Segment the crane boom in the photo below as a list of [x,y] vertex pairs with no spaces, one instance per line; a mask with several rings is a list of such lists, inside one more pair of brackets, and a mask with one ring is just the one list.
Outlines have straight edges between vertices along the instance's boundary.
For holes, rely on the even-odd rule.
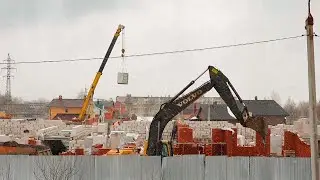
[[85,119],[85,115],[86,115],[90,100],[94,97],[93,96],[94,92],[97,85],[104,69],[107,62],[115,44],[121,32],[125,27],[124,26],[120,24],[117,29],[111,42],[103,60],[97,73],[96,74],[91,86],[86,97],[85,98],[83,105],[78,118],[79,121],[84,121]]

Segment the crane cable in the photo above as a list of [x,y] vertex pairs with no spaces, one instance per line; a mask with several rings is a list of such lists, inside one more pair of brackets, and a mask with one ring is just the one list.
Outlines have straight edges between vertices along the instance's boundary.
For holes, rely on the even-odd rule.
[[126,73],[126,69],[125,58],[125,43],[124,45],[125,41],[125,29],[123,29],[122,32],[122,42],[121,55],[122,63],[121,61],[121,66],[122,70],[121,71],[122,73]]

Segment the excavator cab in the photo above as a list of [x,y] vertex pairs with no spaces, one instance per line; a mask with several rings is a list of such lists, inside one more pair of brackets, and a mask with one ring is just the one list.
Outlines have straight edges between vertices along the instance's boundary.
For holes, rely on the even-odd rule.
[[[161,140],[158,145],[160,146],[161,151],[160,153],[161,157],[166,157],[173,156],[173,149],[172,142],[167,140]],[[144,150],[143,155],[146,156],[147,156],[148,141],[145,141],[144,144]]]
[[161,157],[164,157],[173,156],[173,150],[172,143],[171,141],[163,140],[161,142],[160,140],[161,152]]

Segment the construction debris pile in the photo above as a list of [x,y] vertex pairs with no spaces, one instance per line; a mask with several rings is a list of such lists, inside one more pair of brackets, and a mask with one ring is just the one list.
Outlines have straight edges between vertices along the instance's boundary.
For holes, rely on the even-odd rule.
[[[0,130],[0,142],[11,141],[15,141],[21,144],[27,144],[30,137],[37,139],[37,144],[41,144],[41,141],[49,139],[59,139],[65,141],[69,152],[73,152],[82,148],[82,154],[98,154],[103,155],[114,151],[119,152],[119,149],[125,149],[129,147],[138,147],[143,149],[144,143],[148,136],[148,130],[151,122],[151,118],[140,119],[136,121],[124,121],[112,124],[110,123],[101,123],[94,125],[68,125],[60,120],[36,120],[32,121],[24,120],[0,120],[1,127]],[[215,141],[217,133],[213,134],[214,129],[221,129],[223,131],[236,132],[236,146],[243,147],[251,147],[258,146],[256,136],[256,132],[251,129],[242,127],[240,124],[231,124],[226,121],[184,121],[178,121],[187,128],[181,128],[178,137],[177,144],[192,143],[200,143],[211,144]],[[308,146],[308,139],[306,131],[307,127],[306,120],[302,118],[293,125],[288,125],[280,124],[276,126],[269,126],[270,132],[270,154],[282,155],[286,137],[294,138],[292,134],[296,135],[298,139],[293,141],[300,141]],[[174,122],[170,121],[167,125],[163,133],[163,140],[170,140]],[[290,148],[294,148],[294,145],[290,145]]]

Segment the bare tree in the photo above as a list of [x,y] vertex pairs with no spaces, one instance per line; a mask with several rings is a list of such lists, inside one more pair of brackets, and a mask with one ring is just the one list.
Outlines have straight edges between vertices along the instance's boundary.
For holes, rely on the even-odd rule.
[[79,99],[84,99],[84,98],[87,94],[86,95],[86,90],[81,89],[81,91],[77,94],[76,98]]
[[271,93],[271,96],[270,96],[272,100],[276,101],[280,106],[281,104],[281,99],[279,93],[278,93],[273,90]]
[[299,112],[297,108],[296,104],[292,98],[290,97],[289,97],[286,102],[284,106],[284,108],[289,115],[288,120],[287,118],[288,122],[286,123],[290,124],[294,123],[292,122],[298,119],[299,117]]
[[76,176],[78,180],[82,180],[84,174],[81,170],[81,169],[77,168],[80,163],[81,158],[73,156],[69,157],[70,156],[42,156],[40,157],[36,157],[35,164],[35,168],[33,172],[36,179],[39,180],[70,180],[74,177]]
[[309,107],[309,106],[308,102],[302,101],[300,102],[299,103],[297,107],[298,113],[299,111],[299,116],[302,117],[308,117],[309,111],[308,113]]

